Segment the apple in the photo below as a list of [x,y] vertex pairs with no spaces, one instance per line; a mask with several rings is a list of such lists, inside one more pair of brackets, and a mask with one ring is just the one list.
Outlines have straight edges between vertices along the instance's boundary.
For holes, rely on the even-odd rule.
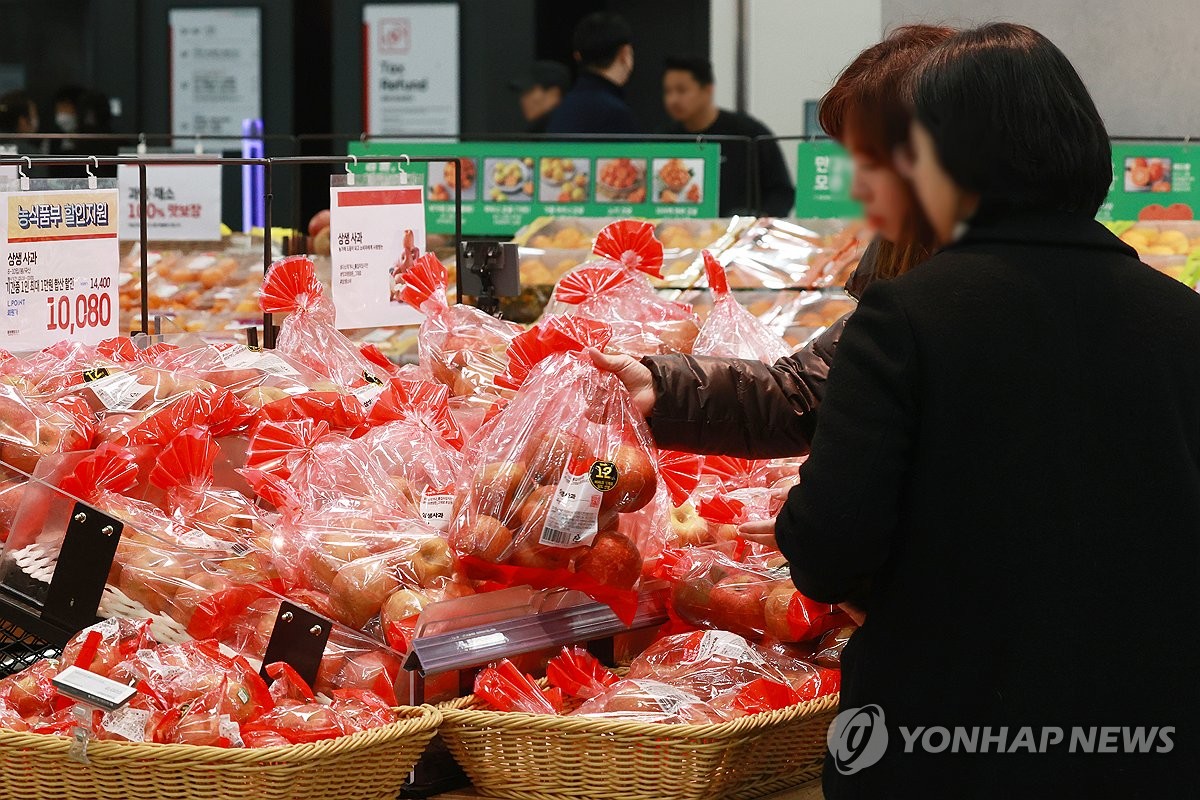
[[198,605],[213,594],[230,588],[231,584],[225,577],[207,572],[201,572],[187,577],[175,593],[171,603],[174,609],[172,617],[175,621],[186,627],[189,623]]
[[448,578],[452,575],[453,568],[452,555],[448,542],[440,537],[430,537],[421,542],[417,552],[412,561],[412,569],[422,587],[430,587],[437,579]]
[[130,599],[141,604],[150,614],[157,615],[165,612],[179,588],[183,586],[187,576],[196,573],[196,564],[190,563],[183,558],[154,547],[137,546],[133,549],[122,562],[117,587]]
[[259,409],[269,404],[289,397],[289,394],[280,388],[271,386],[257,386],[249,389],[241,395],[241,400],[253,409]]
[[338,571],[331,586],[330,596],[339,617],[351,628],[360,629],[377,614],[386,599],[401,588],[401,584],[394,574],[392,566],[384,559],[377,557],[367,557],[347,564]]
[[553,429],[534,436],[527,451],[531,453],[529,460],[529,475],[536,483],[556,485],[567,465],[591,460],[591,451],[586,442],[574,434],[561,430]]
[[501,519],[505,519],[517,493],[527,478],[527,467],[522,461],[492,463],[485,466],[476,473],[472,483],[475,508],[478,512]]
[[451,537],[451,544],[456,551],[464,555],[475,556],[484,560],[496,563],[500,561],[513,543],[513,533],[499,519],[481,514],[473,523],[459,527]]
[[420,614],[424,607],[430,603],[430,598],[426,595],[410,589],[400,589],[388,597],[381,608],[380,616],[385,636],[391,646],[405,650],[409,647],[416,626],[408,620]]
[[323,230],[329,228],[331,223],[331,213],[330,209],[324,209],[317,212],[310,220],[308,224],[308,236],[315,236]]
[[766,626],[764,607],[769,584],[757,576],[747,573],[735,573],[718,582],[711,592],[709,600],[712,621],[721,628],[741,635],[754,637],[761,636]]
[[544,569],[566,569],[570,567],[572,561],[588,551],[586,546],[563,548],[543,545],[534,539],[517,548],[507,561],[515,566]]
[[617,482],[613,489],[604,492],[601,510],[612,509],[625,513],[636,511],[646,506],[653,499],[657,489],[657,475],[654,463],[643,449],[633,444],[622,444],[616,448],[609,460],[614,464],[617,475]]
[[676,544],[680,546],[698,546],[708,542],[709,526],[707,521],[700,517],[692,503],[686,502],[682,505],[671,509],[670,527]]
[[408,503],[415,507],[419,507],[421,493],[408,479],[402,476],[393,476],[389,479],[393,485],[398,496]]
[[600,583],[622,589],[631,589],[642,574],[642,557],[640,552],[632,541],[620,533],[609,531],[604,531],[597,534],[589,550],[576,561],[576,572],[588,576]]
[[370,552],[362,536],[353,531],[345,530],[324,531],[317,536],[317,541],[305,549],[304,558],[304,571],[306,579],[314,588],[327,589],[332,585],[338,571],[347,564],[368,556]]
[[790,581],[783,581],[771,589],[766,598],[764,608],[766,633],[782,642],[795,641],[795,636],[788,618],[788,614],[792,599],[796,591]]
[[539,537],[555,494],[557,490],[555,486],[540,486],[527,496],[517,509],[514,515],[514,525],[524,533],[526,537],[535,539]]

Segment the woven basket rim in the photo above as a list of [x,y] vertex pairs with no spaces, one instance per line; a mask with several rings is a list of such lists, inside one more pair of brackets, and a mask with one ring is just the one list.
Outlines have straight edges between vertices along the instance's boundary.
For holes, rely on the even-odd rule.
[[443,717],[443,729],[450,727],[482,727],[519,728],[529,731],[554,732],[577,735],[584,734],[649,737],[660,740],[667,739],[689,740],[721,738],[755,733],[836,709],[840,699],[840,693],[833,693],[784,708],[716,723],[697,723],[669,724],[599,718],[497,711],[478,707],[483,703],[474,694],[439,704]]
[[[202,745],[146,743],[117,741],[90,741],[86,749],[89,760],[109,766],[135,762],[158,761],[185,763],[203,763],[208,766],[272,763],[302,764],[317,761],[335,754],[374,747],[395,740],[428,733],[431,737],[442,723],[443,715],[438,707],[427,705],[392,708],[399,718],[393,723],[344,736],[314,742],[262,748],[224,748]],[[60,754],[65,760],[72,745],[71,739],[55,735],[0,729],[0,750],[37,750],[47,754]]]

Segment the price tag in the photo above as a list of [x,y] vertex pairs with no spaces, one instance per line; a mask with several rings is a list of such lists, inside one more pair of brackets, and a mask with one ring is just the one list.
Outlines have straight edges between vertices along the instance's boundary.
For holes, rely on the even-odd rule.
[[74,699],[111,711],[115,710],[129,701],[137,693],[135,688],[118,682],[75,666],[69,666],[52,679],[53,685],[62,693]]
[[[331,186],[331,217],[332,291],[338,328],[378,328],[419,323],[423,316],[401,299],[402,273],[426,250],[424,192],[421,186],[405,187],[393,183],[389,185]],[[376,184],[386,179],[374,176],[371,183]]]
[[143,397],[154,388],[138,382],[136,376],[125,372],[116,372],[87,382],[87,387],[92,390],[99,401],[111,412],[124,412],[129,410]]
[[11,351],[37,350],[65,340],[96,344],[119,333],[117,206],[117,189],[92,190],[10,192],[0,193],[0,205],[5,215],[3,266],[5,272],[4,295],[5,311],[0,346]]
[[[221,178],[219,166],[181,164],[146,167],[147,191],[146,213],[148,238],[152,241],[219,241],[221,237]],[[128,241],[138,240],[140,236],[140,176],[137,166],[120,165],[117,170],[121,202],[120,239]]]

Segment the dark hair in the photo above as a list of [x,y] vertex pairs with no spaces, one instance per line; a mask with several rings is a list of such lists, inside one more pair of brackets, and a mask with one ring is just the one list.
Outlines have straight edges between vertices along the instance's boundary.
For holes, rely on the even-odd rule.
[[0,96],[0,132],[9,133],[17,133],[20,120],[30,118],[32,101],[29,95],[21,90],[14,90]]
[[625,19],[618,14],[607,12],[595,12],[584,17],[575,27],[573,37],[573,47],[579,58],[580,65],[585,68],[605,69],[611,66],[623,46],[632,43],[632,31]]
[[86,90],[82,92],[76,102],[77,114],[79,118],[79,129],[81,133],[112,133],[112,118],[110,101],[106,95],[97,91]]
[[[819,124],[830,136],[844,145],[848,142],[880,163],[891,164],[896,147],[907,142],[911,115],[903,93],[911,74],[930,52],[955,34],[952,28],[927,25],[910,25],[896,28],[880,42],[866,49],[846,67],[820,101]],[[910,188],[909,197],[911,209],[900,240],[894,243],[879,239],[874,275],[886,279],[906,272],[929,257],[936,247],[936,237]]]
[[980,194],[981,208],[1078,212],[1094,216],[1108,193],[1112,179],[1111,146],[1105,126],[1081,78],[1065,55],[1041,33],[1022,25],[999,23],[961,32],[931,53],[911,78],[910,89],[914,117],[929,131],[944,169],[960,187]]
[[702,87],[713,85],[715,80],[713,67],[711,61],[700,57],[680,56],[668,56],[664,63],[664,73],[668,71],[688,71]]
[[81,97],[85,91],[83,87],[75,85],[68,85],[59,89],[55,94],[53,99],[55,104],[62,102],[68,102],[73,105],[77,106]]

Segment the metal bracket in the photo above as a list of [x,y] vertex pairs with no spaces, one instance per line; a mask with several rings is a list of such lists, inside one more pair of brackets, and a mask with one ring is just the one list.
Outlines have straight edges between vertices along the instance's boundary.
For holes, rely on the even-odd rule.
[[502,243],[498,241],[470,241],[462,244],[459,274],[462,278],[462,294],[476,297],[476,306],[485,313],[496,314],[499,309],[499,297],[517,297],[520,292],[519,257],[517,245],[513,243]]
[[76,503],[67,527],[43,608],[43,615],[51,622],[77,632],[95,623],[100,602],[123,529],[123,523],[83,503]]
[[264,654],[262,675],[266,680],[270,680],[265,671],[266,665],[282,661],[287,663],[311,686],[315,685],[322,657],[333,625],[332,621],[285,600],[280,605],[272,632]]

